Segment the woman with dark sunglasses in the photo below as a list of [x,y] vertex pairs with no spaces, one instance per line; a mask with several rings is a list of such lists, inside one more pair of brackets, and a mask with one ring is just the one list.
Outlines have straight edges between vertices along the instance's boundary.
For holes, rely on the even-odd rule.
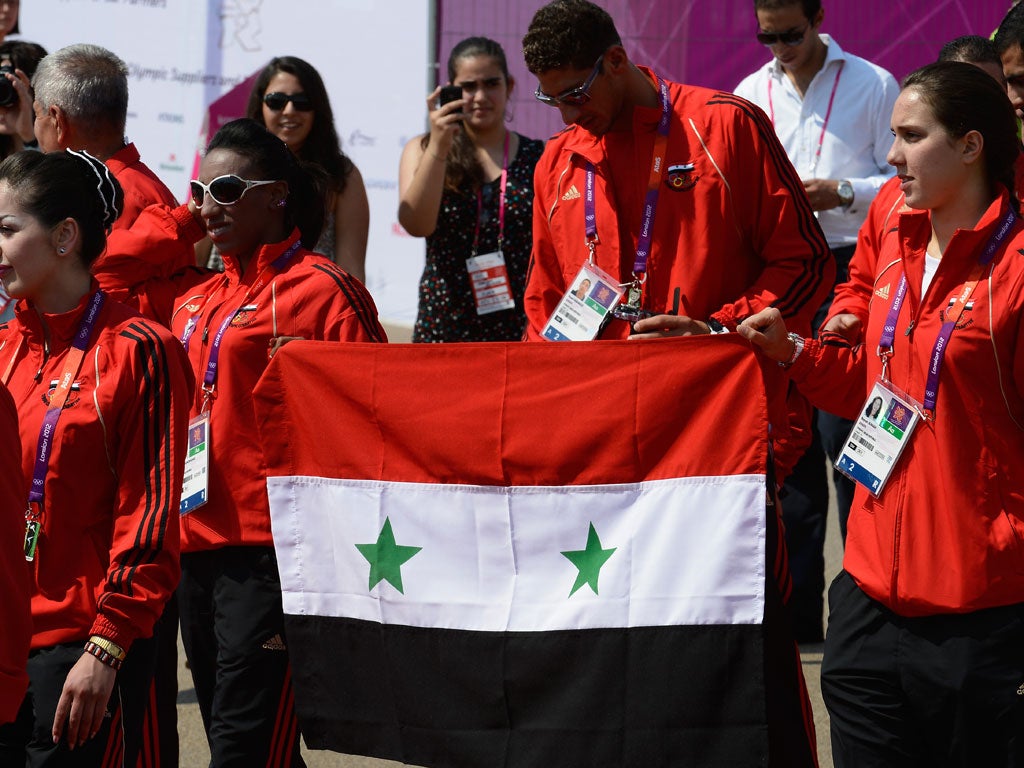
[[250,95],[246,115],[260,124],[284,142],[297,157],[320,167],[328,177],[325,201],[325,224],[320,238],[313,250],[326,256],[352,275],[365,282],[365,260],[369,223],[369,206],[362,176],[352,161],[341,149],[327,92],[321,77],[313,66],[298,57],[284,56],[272,59],[260,74]]
[[160,318],[183,343],[197,379],[190,429],[190,455],[207,457],[187,467],[181,519],[182,579],[179,591],[182,636],[208,738],[213,765],[301,766],[277,568],[271,532],[264,466],[251,395],[272,354],[284,342],[295,339],[386,342],[374,305],[362,283],[310,248],[317,243],[323,223],[322,199],[310,174],[283,142],[247,117],[225,124],[210,141],[187,205],[169,213],[181,237],[195,242],[205,231],[224,258],[224,274],[191,267],[170,280],[147,284],[139,299],[150,316]]
[[439,87],[427,97],[430,131],[409,141],[402,154],[399,175],[400,201],[398,221],[412,235],[426,238],[426,263],[419,287],[419,307],[413,335],[413,342],[497,341],[521,339],[525,323],[522,297],[532,241],[533,171],[544,147],[541,141],[526,138],[506,128],[508,102],[514,86],[501,45],[484,37],[473,37],[456,44],[448,60],[449,83],[461,88],[461,98],[438,105]]

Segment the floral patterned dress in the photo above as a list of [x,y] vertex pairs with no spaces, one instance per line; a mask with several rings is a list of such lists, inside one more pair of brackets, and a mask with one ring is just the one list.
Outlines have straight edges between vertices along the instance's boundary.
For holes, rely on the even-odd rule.
[[[437,228],[426,240],[426,265],[420,282],[418,314],[413,333],[413,342],[451,342],[520,340],[525,327],[523,303],[526,276],[532,244],[533,172],[543,149],[543,142],[520,136],[518,151],[509,167],[506,191],[503,251],[515,304],[514,308],[483,315],[477,314],[466,262],[472,255],[477,213],[477,194],[468,187],[455,191],[444,189]],[[482,209],[478,255],[494,252],[498,246],[500,176],[482,187]]]

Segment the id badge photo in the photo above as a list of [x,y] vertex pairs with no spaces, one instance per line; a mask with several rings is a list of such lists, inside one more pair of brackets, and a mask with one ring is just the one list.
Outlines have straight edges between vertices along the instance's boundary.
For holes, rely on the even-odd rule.
[[609,315],[622,299],[623,289],[616,280],[588,260],[580,269],[542,330],[542,337],[554,341],[589,341],[596,338]]
[[876,498],[881,493],[921,417],[921,406],[911,397],[894,386],[890,382],[879,379],[874,385],[844,445],[835,465],[840,472],[864,487]]

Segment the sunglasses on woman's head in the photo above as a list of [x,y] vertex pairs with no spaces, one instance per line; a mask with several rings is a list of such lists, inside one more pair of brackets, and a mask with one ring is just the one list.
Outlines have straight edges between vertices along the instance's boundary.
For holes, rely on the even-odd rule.
[[195,179],[190,181],[190,188],[191,198],[197,207],[201,207],[204,201],[206,192],[219,205],[231,205],[240,201],[247,191],[251,188],[275,183],[275,180],[266,180],[254,181],[245,179],[233,174],[220,176],[214,179],[207,185]]
[[302,93],[289,94],[278,92],[266,93],[263,99],[264,104],[273,111],[282,111],[286,106],[288,102],[291,102],[297,111],[312,111],[314,108],[311,100],[306,94]]

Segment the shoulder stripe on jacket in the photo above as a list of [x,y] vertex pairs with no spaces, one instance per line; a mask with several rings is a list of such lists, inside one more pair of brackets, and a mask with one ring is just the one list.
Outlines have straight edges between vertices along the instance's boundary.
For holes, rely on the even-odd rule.
[[360,290],[358,280],[332,263],[318,263],[313,265],[313,268],[326,274],[333,280],[348,300],[355,312],[357,318],[369,337],[376,342],[384,342],[385,340],[380,332],[376,315],[367,299],[366,290]]
[[[817,293],[823,280],[823,274],[830,252],[828,245],[815,218],[802,184],[776,135],[773,127],[765,114],[745,99],[720,91],[709,101],[707,105],[727,105],[738,109],[748,116],[757,128],[777,172],[784,185],[790,193],[796,207],[798,228],[803,240],[808,244],[810,253],[809,270],[772,304],[786,316],[796,315]],[[818,308],[812,307],[810,315]]]

